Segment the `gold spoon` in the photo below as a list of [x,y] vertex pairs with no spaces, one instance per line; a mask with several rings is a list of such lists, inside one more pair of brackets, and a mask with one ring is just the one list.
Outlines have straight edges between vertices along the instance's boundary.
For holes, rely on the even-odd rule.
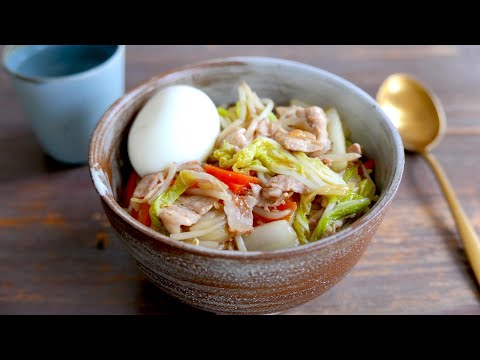
[[411,76],[404,74],[393,74],[384,81],[377,94],[377,101],[397,128],[402,138],[405,149],[410,151],[417,152],[425,158],[433,170],[443,191],[452,213],[458,230],[462,239],[467,256],[470,262],[478,282],[480,283],[480,243],[472,225],[461,206],[448,179],[438,161],[430,151],[438,145],[444,134],[446,126],[446,119],[443,107],[437,96],[425,86]]

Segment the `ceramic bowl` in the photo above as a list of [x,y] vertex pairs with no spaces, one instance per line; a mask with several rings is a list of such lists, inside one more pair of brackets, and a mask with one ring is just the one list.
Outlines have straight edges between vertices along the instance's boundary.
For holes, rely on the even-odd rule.
[[[109,221],[142,271],[164,292],[193,307],[218,314],[265,314],[278,313],[312,300],[325,292],[341,280],[359,260],[383,219],[401,181],[404,164],[404,151],[398,132],[376,102],[365,92],[346,80],[326,71],[304,64],[274,58],[238,57],[215,60],[174,70],[155,77],[133,89],[115,103],[101,119],[91,140],[89,162],[91,175]],[[376,183],[380,191],[380,199],[369,212],[349,227],[323,240],[296,248],[270,252],[241,253],[207,249],[172,240],[144,226],[129,216],[119,203],[122,188],[131,169],[126,150],[126,137],[135,116],[149,98],[162,88],[176,84],[192,85],[206,92],[216,104],[232,103],[237,100],[237,87],[245,80],[260,97],[272,98],[277,104],[285,104],[293,98],[324,107],[335,106],[346,124],[352,131],[352,140],[361,144],[367,157],[376,159]]]

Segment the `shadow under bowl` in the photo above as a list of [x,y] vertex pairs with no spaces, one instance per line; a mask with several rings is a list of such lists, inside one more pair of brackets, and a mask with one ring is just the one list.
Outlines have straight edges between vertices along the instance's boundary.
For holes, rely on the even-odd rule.
[[[404,151],[398,132],[375,101],[361,89],[336,75],[308,65],[279,59],[254,57],[238,57],[215,60],[170,71],[149,80],[130,91],[113,105],[101,119],[95,131],[90,145],[89,162],[92,179],[108,218],[142,271],[162,290],[183,302],[199,309],[220,314],[265,314],[281,312],[309,301],[322,294],[340,281],[359,260],[383,219],[401,181],[404,164]],[[236,102],[238,85],[245,80],[258,95],[273,99],[276,104],[286,104],[293,98],[324,107],[336,107],[345,123],[352,131],[352,140],[361,144],[365,155],[376,162],[375,180],[381,196],[369,212],[350,226],[334,235],[317,242],[295,248],[271,252],[231,252],[202,248],[172,240],[138,223],[120,206],[121,192],[131,168],[126,150],[126,141],[129,129],[139,110],[159,89],[176,84],[192,85],[206,92],[217,105]]]

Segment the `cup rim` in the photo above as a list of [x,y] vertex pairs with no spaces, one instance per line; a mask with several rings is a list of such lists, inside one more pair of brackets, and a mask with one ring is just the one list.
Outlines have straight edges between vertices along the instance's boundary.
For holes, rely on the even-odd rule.
[[[397,130],[384,112],[373,98],[358,86],[339,76],[317,67],[299,62],[277,58],[268,57],[247,56],[243,57],[229,57],[215,59],[175,68],[148,79],[129,91],[110,107],[97,124],[91,140],[89,152],[89,170],[93,184],[102,201],[123,221],[152,240],[158,241],[174,248],[194,255],[231,260],[273,260],[283,258],[287,256],[301,256],[308,252],[313,252],[339,242],[364,231],[368,231],[369,224],[375,219],[384,214],[394,197],[399,187],[403,175],[405,158],[404,150],[400,136]],[[100,189],[95,179],[98,175],[98,168],[100,163],[101,143],[107,128],[114,118],[132,102],[154,86],[159,80],[184,73],[199,71],[205,68],[249,65],[268,64],[294,67],[319,74],[346,87],[355,93],[382,115],[383,125],[388,128],[388,133],[394,149],[394,154],[392,175],[387,181],[382,195],[369,212],[343,230],[322,240],[292,248],[272,251],[260,251],[244,252],[220,250],[205,248],[174,240],[141,224],[130,216],[113,197],[113,195]]]
[[99,64],[86,70],[68,75],[48,77],[49,76],[31,76],[23,74],[13,70],[7,66],[7,58],[11,53],[13,51],[19,47],[24,46],[31,46],[29,45],[6,45],[3,49],[1,58],[2,60],[2,66],[5,71],[13,77],[25,81],[34,83],[59,82],[70,80],[75,80],[85,78],[94,75],[106,67],[118,57],[125,52],[126,45],[116,45],[115,51],[105,60]]

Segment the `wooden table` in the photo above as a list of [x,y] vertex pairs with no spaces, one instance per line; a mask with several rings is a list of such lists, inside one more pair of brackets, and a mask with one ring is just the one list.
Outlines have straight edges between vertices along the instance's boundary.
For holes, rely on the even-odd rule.
[[[164,314],[197,312],[162,294],[143,276],[110,228],[90,180],[87,167],[69,167],[58,164],[44,156],[15,97],[6,73],[0,73],[0,314]],[[438,186],[426,163],[417,156],[407,155],[404,178],[400,190],[376,236],[361,260],[339,284],[322,296],[300,307],[290,310],[286,314],[480,314],[480,293],[459,242],[452,218]],[[435,152],[444,166],[467,213],[480,234],[480,171],[479,167],[480,123],[480,46],[435,46],[128,46],[127,51],[127,89],[169,68],[203,60],[232,55],[255,55],[280,57],[312,64],[343,76],[361,87],[374,96],[377,88],[385,77],[394,72],[408,72],[419,77],[432,86],[444,103],[448,119],[447,137]],[[105,249],[98,249],[98,243],[106,243]]]

